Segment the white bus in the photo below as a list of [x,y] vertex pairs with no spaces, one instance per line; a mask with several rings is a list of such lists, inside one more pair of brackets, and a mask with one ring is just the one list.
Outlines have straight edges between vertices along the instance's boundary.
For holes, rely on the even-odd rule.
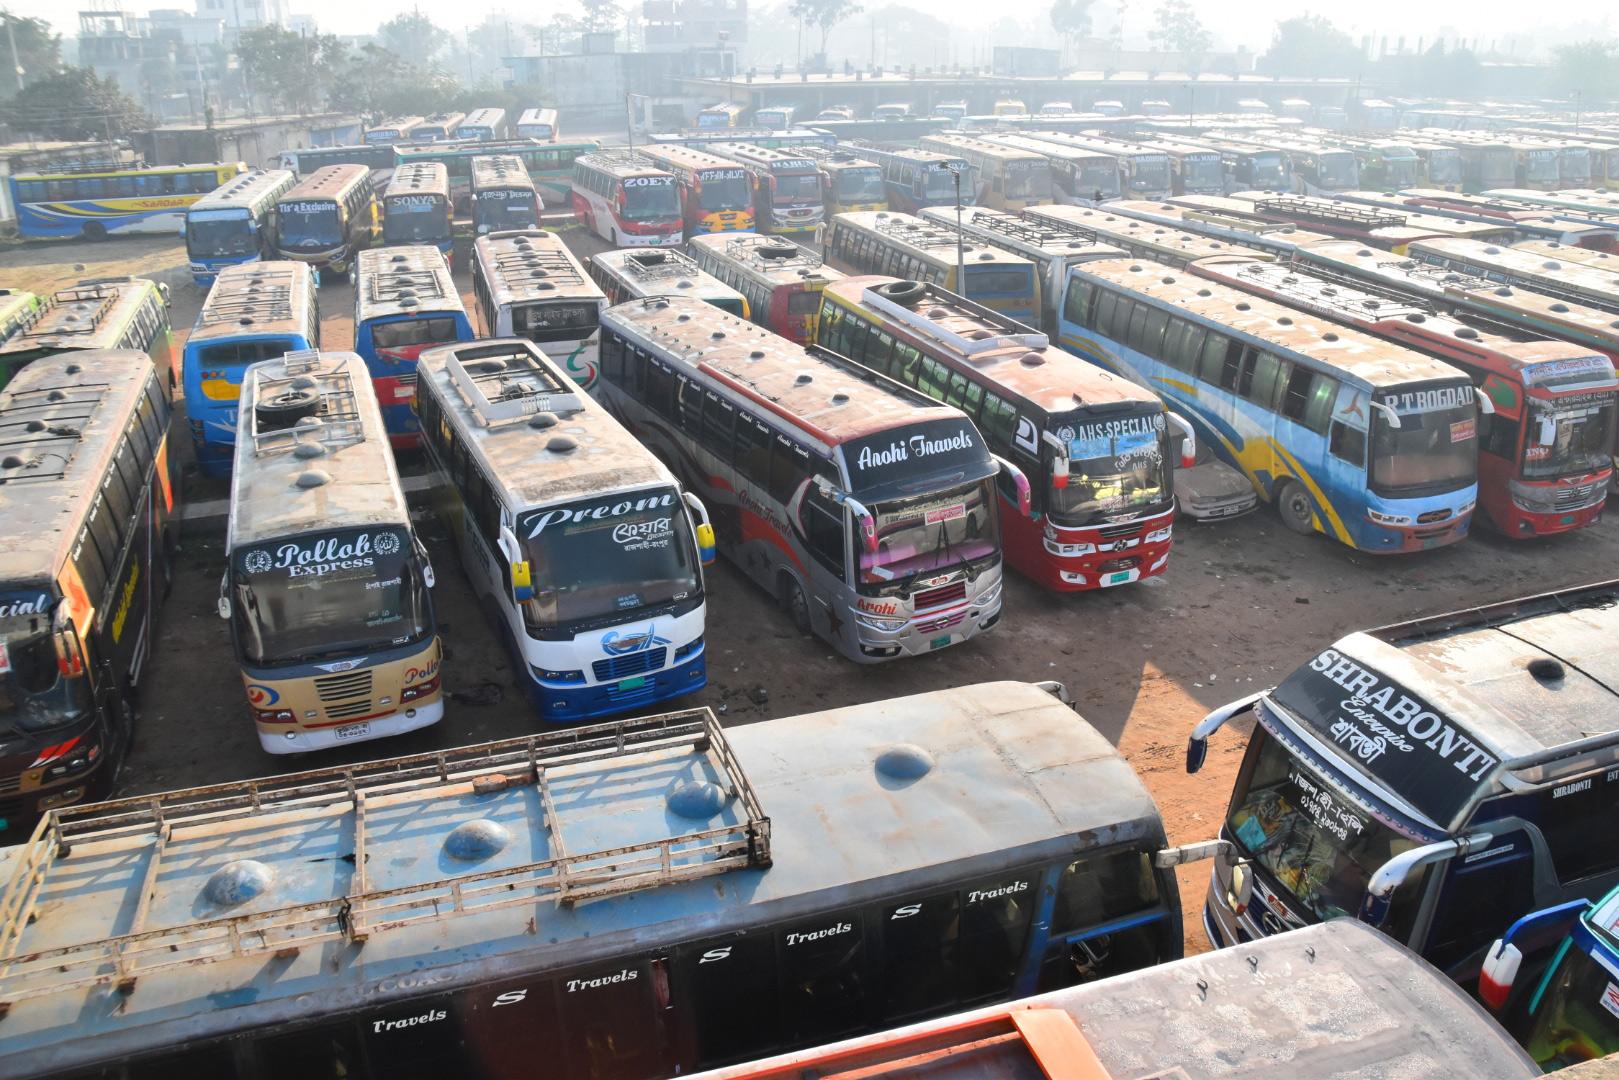
[[706,684],[704,562],[712,561],[713,537],[704,508],[603,406],[578,389],[561,366],[528,340],[506,339],[444,346],[426,352],[420,360],[418,398],[426,449],[434,467],[439,505],[476,592],[490,603],[524,669],[518,676],[543,720],[566,721],[609,715],[691,693]]
[[960,644],[997,624],[1001,617],[1001,550],[996,478],[1015,490],[1012,499],[1028,513],[1029,482],[1016,467],[994,455],[966,414],[823,348],[804,348],[696,299],[655,297],[611,307],[602,315],[603,375],[596,392],[617,416],[712,505],[719,539],[735,565],[781,603],[800,633],[815,633],[852,661],[871,664]]
[[485,338],[522,337],[537,344],[567,370],[572,378],[588,390],[596,383],[600,310],[606,306],[605,294],[589,277],[577,259],[556,234],[540,230],[512,230],[479,236],[473,246],[472,267],[474,302]]
[[609,305],[655,295],[692,296],[744,318],[750,317],[749,303],[743,294],[702,269],[690,256],[678,251],[618,249],[592,255],[589,260],[591,276],[607,295]]
[[557,110],[550,108],[530,108],[523,111],[519,118],[515,134],[518,138],[549,142],[557,141],[559,130]]
[[455,130],[455,139],[491,142],[505,140],[507,130],[506,112],[503,108],[486,107],[475,109],[467,113]]

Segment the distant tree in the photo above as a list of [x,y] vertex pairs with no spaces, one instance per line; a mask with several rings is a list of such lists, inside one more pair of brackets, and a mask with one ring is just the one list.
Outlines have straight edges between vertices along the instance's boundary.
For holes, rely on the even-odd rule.
[[1559,91],[1567,96],[1578,92],[1588,108],[1590,103],[1619,96],[1619,43],[1593,39],[1557,48],[1554,55],[1553,78]]
[[407,115],[427,115],[448,111],[459,104],[464,89],[455,77],[438,68],[413,62],[375,43],[368,43],[336,72],[329,98],[334,108],[375,117]]
[[1070,47],[1079,39],[1089,34],[1092,25],[1090,13],[1090,9],[1095,0],[1055,0],[1050,10],[1050,20],[1053,27]]
[[623,12],[616,0],[579,0],[584,10],[584,29],[592,32],[617,31],[622,23],[624,17]]
[[1351,37],[1320,16],[1304,15],[1279,22],[1270,49],[1257,60],[1258,70],[1265,74],[1291,76],[1348,76],[1357,73],[1363,65],[1364,56]]
[[25,88],[7,103],[6,113],[9,123],[18,130],[47,139],[77,141],[126,137],[130,132],[150,127],[151,119],[138,103],[123,93],[114,79],[100,77],[90,68],[68,67],[39,79],[31,78]]
[[332,90],[336,74],[347,61],[347,49],[336,36],[319,34],[303,35],[273,24],[242,31],[238,42],[237,53],[247,86],[253,94],[265,96],[289,112],[306,113],[322,107]]
[[416,11],[410,11],[385,22],[378,28],[377,39],[382,47],[411,63],[424,66],[428,66],[447,41],[447,34],[427,17]]
[[789,14],[819,29],[821,37],[820,53],[824,62],[827,49],[827,41],[831,31],[837,24],[863,11],[863,6],[853,0],[794,0],[788,10]]
[[[7,92],[19,91],[28,82],[54,73],[62,69],[61,36],[53,33],[48,23],[41,19],[16,16],[8,12],[0,12],[0,54],[11,73],[0,79],[0,86]],[[9,30],[16,47],[18,66],[22,68],[22,73],[16,73],[10,62],[11,44],[4,35]]]
[[1157,50],[1195,56],[1207,52],[1212,45],[1212,36],[1197,17],[1189,0],[1164,0],[1155,11],[1155,26],[1148,31],[1149,40]]

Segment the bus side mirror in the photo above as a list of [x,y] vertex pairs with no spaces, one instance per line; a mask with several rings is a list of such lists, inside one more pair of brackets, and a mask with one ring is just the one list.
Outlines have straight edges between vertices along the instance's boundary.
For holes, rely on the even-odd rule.
[[1238,861],[1232,864],[1226,898],[1227,905],[1234,914],[1240,915],[1245,912],[1252,898],[1253,888],[1253,875],[1246,861]]
[[509,564],[509,581],[514,601],[524,602],[533,598],[532,573],[530,563],[523,559],[520,544],[509,526],[501,525],[498,543],[501,552]]
[[68,603],[65,598],[57,604],[53,616],[53,644],[56,652],[60,674],[67,677],[76,677],[84,672],[84,658],[73,620],[68,609]]
[[1486,954],[1480,973],[1478,987],[1480,1000],[1492,1011],[1499,1011],[1505,1006],[1523,958],[1518,947],[1498,939],[1492,943]]
[[683,492],[683,497],[691,512],[699,520],[694,531],[701,564],[706,568],[712,566],[716,559],[716,543],[715,530],[711,524],[704,505],[692,492]]
[[1202,767],[1206,760],[1208,740],[1194,737],[1189,738],[1186,750],[1186,771],[1189,775],[1197,773]]
[[1016,492],[1019,513],[1026,518],[1032,515],[1032,494],[1030,484],[1026,476],[1019,467],[1001,456],[991,454],[1002,471],[1006,473]]
[[1070,479],[1070,469],[1069,460],[1065,457],[1052,457],[1051,472],[1052,488],[1059,490],[1066,489]]
[[1484,392],[1482,388],[1474,386],[1475,394],[1481,414],[1487,416],[1496,414],[1496,409],[1493,400]]
[[228,589],[228,571],[222,576],[217,601],[217,611],[220,619],[229,620],[232,616],[232,604]]

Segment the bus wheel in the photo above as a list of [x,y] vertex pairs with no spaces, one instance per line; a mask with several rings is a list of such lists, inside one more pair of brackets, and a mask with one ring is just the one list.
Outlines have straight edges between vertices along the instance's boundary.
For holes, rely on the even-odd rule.
[[804,592],[796,580],[790,576],[785,576],[781,596],[782,605],[790,617],[796,629],[802,634],[808,635],[811,631],[810,612]]
[[1275,503],[1279,517],[1285,526],[1294,532],[1303,535],[1312,535],[1315,531],[1312,505],[1308,494],[1300,483],[1286,479],[1280,483],[1276,495]]
[[92,241],[101,241],[106,240],[108,235],[105,226],[99,222],[89,222],[82,227],[81,234],[84,239]]

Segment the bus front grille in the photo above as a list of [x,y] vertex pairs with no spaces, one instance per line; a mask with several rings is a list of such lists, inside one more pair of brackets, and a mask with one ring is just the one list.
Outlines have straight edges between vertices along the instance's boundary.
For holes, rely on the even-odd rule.
[[1554,504],[1559,511],[1581,507],[1590,502],[1596,485],[1590,484],[1559,489],[1554,496]]
[[21,782],[21,775],[13,776],[0,776],[0,794],[8,794],[20,790]]
[[1134,536],[1142,531],[1142,525],[1138,522],[1130,522],[1124,524],[1099,527],[1098,531],[1103,539],[1111,541]]
[[373,679],[373,671],[369,668],[318,678],[314,681],[318,697],[322,704],[347,701],[354,698],[363,697],[368,705],[372,693]]
[[966,598],[966,584],[963,580],[948,585],[915,593],[913,599],[913,610],[918,612],[959,602]]
[[366,715],[371,709],[371,702],[368,698],[345,704],[326,706],[325,711],[326,717],[330,720],[341,720]]
[[595,661],[591,668],[598,682],[611,682],[647,672],[660,670],[664,667],[667,654],[666,648],[656,648]]
[[1450,509],[1446,508],[1442,508],[1423,513],[1416,518],[1417,522],[1421,524],[1427,524],[1447,520],[1451,515]]

